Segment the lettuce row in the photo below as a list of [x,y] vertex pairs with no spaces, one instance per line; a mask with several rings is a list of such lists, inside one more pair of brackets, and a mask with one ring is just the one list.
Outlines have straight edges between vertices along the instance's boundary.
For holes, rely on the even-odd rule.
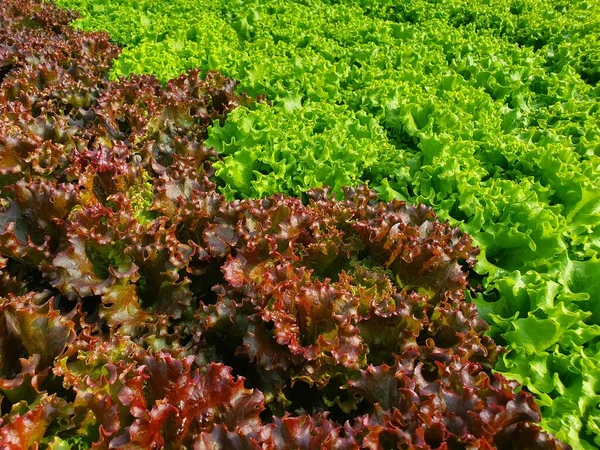
[[[283,109],[276,109],[264,104],[251,111],[244,108],[236,109],[223,127],[216,125],[212,128],[210,137],[205,145],[218,148],[223,159],[214,164],[216,178],[224,184],[222,191],[230,198],[241,195],[247,197],[268,195],[274,192],[296,194],[316,187],[329,186],[338,194],[343,186],[355,185],[365,178],[385,183],[387,172],[382,171],[382,162],[395,169],[396,174],[404,171],[407,179],[409,175],[395,157],[394,147],[388,142],[385,131],[376,120],[364,113],[356,113],[344,106],[319,103],[305,107],[297,107],[292,102]],[[276,138],[279,121],[289,122],[295,133]],[[302,151],[308,143],[313,151],[309,152]]]
[[574,67],[585,81],[595,85],[600,79],[598,64],[600,55],[596,46],[587,44],[598,39],[600,19],[597,2],[589,1],[568,2],[537,0],[503,0],[491,2],[469,2],[465,1],[445,2],[430,2],[426,0],[419,0],[400,5],[390,0],[374,1],[353,0],[344,3],[358,5],[370,16],[397,22],[422,23],[432,19],[441,20],[455,27],[471,28],[478,32],[500,37],[509,42],[533,48],[545,57],[546,61],[545,65],[550,71],[559,72],[566,66]]

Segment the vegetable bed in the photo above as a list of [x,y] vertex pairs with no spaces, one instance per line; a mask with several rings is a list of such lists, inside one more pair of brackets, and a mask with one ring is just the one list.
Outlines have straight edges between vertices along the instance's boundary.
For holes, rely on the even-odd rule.
[[592,1],[393,1],[59,0],[58,5],[78,10],[77,29],[107,31],[110,35],[70,29],[75,14],[37,0],[9,0],[0,4],[0,217],[0,448],[82,449],[87,448],[413,448],[588,449],[600,447],[600,174],[600,4]]

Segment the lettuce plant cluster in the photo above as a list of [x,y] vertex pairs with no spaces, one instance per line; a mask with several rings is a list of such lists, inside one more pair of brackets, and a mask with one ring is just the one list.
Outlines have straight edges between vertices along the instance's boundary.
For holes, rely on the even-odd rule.
[[471,235],[482,251],[476,270],[485,291],[474,298],[480,312],[492,325],[492,335],[511,350],[499,359],[497,369],[525,383],[542,405],[545,426],[579,449],[600,447],[600,277],[600,190],[598,183],[600,158],[599,56],[600,2],[589,0],[394,1],[390,0],[184,0],[180,1],[58,0],[82,13],[78,27],[107,30],[124,49],[111,74],[152,73],[164,81],[194,67],[217,70],[240,81],[239,91],[253,95],[266,94],[271,102],[252,109],[240,107],[209,131],[209,142],[223,158],[214,165],[218,188],[228,199],[262,197],[278,192],[301,196],[310,189],[330,185],[338,196],[345,185],[369,184],[383,200],[398,199],[431,205],[441,217]]
[[346,188],[338,201],[329,189],[309,190],[305,202],[281,194],[258,200],[226,200],[211,180],[216,152],[204,144],[208,127],[238,107],[257,108],[255,100],[235,93],[236,83],[216,73],[191,72],[161,86],[153,76],[135,76],[128,80],[108,81],[107,70],[119,51],[104,35],[75,32],[66,25],[74,16],[37,0],[9,0],[0,5],[3,21],[0,30],[0,203],[0,447],[7,450],[112,448],[369,449],[405,448],[418,450],[462,448],[535,449],[570,449],[539,428],[540,413],[533,396],[518,384],[491,370],[502,351],[485,332],[488,328],[464,294],[478,251],[468,234],[439,221],[429,207],[396,201],[382,204],[368,187]]

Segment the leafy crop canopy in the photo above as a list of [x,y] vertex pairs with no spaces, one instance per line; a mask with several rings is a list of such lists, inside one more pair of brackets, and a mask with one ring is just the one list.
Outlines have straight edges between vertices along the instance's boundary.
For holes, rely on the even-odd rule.
[[276,193],[298,195],[329,184],[340,197],[344,185],[368,184],[384,200],[399,199],[434,207],[439,216],[471,235],[481,251],[476,270],[484,291],[473,298],[481,314],[491,323],[493,336],[511,350],[498,361],[497,370],[519,379],[536,395],[542,406],[545,426],[580,449],[600,446],[600,391],[598,387],[600,319],[596,271],[600,268],[599,149],[600,2],[591,0],[415,0],[401,2],[393,0],[182,0],[176,1],[60,0],[60,4],[77,9],[83,16],[75,23],[82,28],[107,30],[125,48],[111,71],[112,77],[151,72],[163,82],[191,68],[215,69],[240,81],[239,90],[253,96],[265,94],[270,102],[255,108],[238,108],[224,122],[209,127],[209,143],[223,158],[214,164],[217,189],[229,199],[263,197]]
[[213,72],[192,71],[161,87],[153,76],[137,76],[125,81],[107,81],[107,69],[118,51],[103,35],[78,33],[64,25],[73,17],[38,2],[15,0],[1,4],[3,48],[0,91],[1,120],[0,305],[0,447],[8,449],[159,448],[452,448],[568,448],[539,428],[540,412],[531,394],[491,370],[503,350],[484,334],[488,327],[465,297],[470,269],[479,254],[468,234],[439,221],[429,207],[377,202],[377,194],[365,187],[345,188],[339,202],[328,189],[308,190],[306,202],[280,194],[259,200],[226,200],[211,180],[216,153],[204,144],[209,124],[222,121],[237,106],[260,110],[255,101],[235,92],[236,83]]

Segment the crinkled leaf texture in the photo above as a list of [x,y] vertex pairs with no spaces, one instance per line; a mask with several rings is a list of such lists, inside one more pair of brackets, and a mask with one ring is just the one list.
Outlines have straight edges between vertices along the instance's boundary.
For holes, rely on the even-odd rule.
[[[547,428],[576,447],[586,449],[600,446],[597,427],[600,408],[598,287],[595,274],[600,250],[600,86],[600,2],[596,0],[410,0],[238,0],[137,0],[131,3],[120,0],[56,0],[82,13],[77,25],[89,30],[106,30],[125,47],[111,72],[114,77],[151,72],[164,81],[192,67],[218,70],[241,81],[240,91],[253,95],[265,93],[272,102],[253,109],[237,108],[224,123],[210,127],[208,144],[224,157],[215,164],[215,178],[227,198],[263,197],[278,192],[299,195],[327,184],[340,196],[344,185],[368,183],[384,200],[401,199],[434,207],[438,214],[471,235],[482,251],[476,269],[486,293],[476,299],[480,313],[491,323],[494,335],[511,350],[496,369],[523,382],[539,398]],[[539,324],[542,337],[535,362],[531,364],[532,332]]]
[[236,83],[213,72],[193,71],[162,86],[151,76],[109,82],[105,73],[118,50],[101,35],[78,33],[64,25],[72,16],[33,0],[11,0],[0,5],[2,55],[0,151],[2,156],[0,230],[0,447],[10,449],[159,449],[406,448],[410,449],[495,448],[568,449],[539,428],[540,413],[531,394],[491,370],[503,350],[484,334],[489,328],[465,297],[469,272],[479,252],[468,235],[438,220],[430,208],[401,202],[379,203],[376,193],[363,186],[345,189],[338,201],[329,189],[307,191],[306,202],[279,194],[262,200],[226,201],[211,180],[216,154],[204,145],[207,128],[239,105],[255,108],[255,101],[235,93]]

